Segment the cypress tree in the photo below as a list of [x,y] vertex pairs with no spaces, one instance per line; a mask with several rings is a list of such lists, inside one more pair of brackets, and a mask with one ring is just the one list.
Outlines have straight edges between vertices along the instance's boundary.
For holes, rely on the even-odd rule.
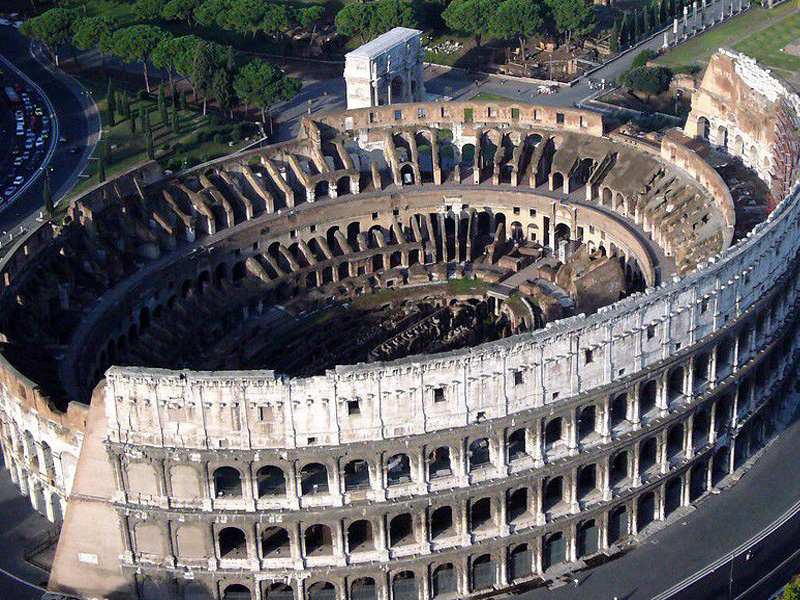
[[667,25],[669,20],[669,11],[668,0],[662,0],[660,7],[660,21],[662,25]]
[[652,27],[650,10],[649,6],[645,5],[643,11],[643,30],[648,33]]
[[54,212],[54,206],[53,199],[50,186],[50,182],[49,177],[46,176],[43,191],[43,202],[45,213],[48,217],[52,217]]
[[117,109],[116,96],[113,81],[113,79],[109,78],[106,96],[107,106],[107,118],[111,127],[115,126],[115,113]]
[[136,132],[137,111],[133,110],[132,109],[131,114],[131,115],[129,119],[129,126],[131,134],[135,134]]
[[629,44],[631,35],[630,13],[625,12],[621,23],[620,30],[620,46],[625,47]]
[[125,119],[130,119],[130,110],[131,112],[130,102],[128,97],[127,90],[124,90],[121,96],[120,105],[120,111],[122,115]]
[[112,149],[109,141],[106,141],[104,145],[104,156],[103,154],[104,163],[109,165],[113,163]]
[[637,9],[635,10],[633,20],[634,30],[632,42],[635,43],[641,38],[642,34],[642,27],[641,16]]
[[183,90],[180,94],[180,109],[186,111],[188,106],[186,90]]
[[105,166],[103,156],[101,155],[98,160],[98,171],[97,173],[99,182],[104,182],[106,178],[105,171]]
[[173,130],[175,134],[180,134],[180,122],[177,105],[173,102],[172,111],[172,122]]
[[612,53],[618,53],[620,48],[619,49],[620,35],[620,29],[619,20],[615,20],[614,24],[611,31],[609,42],[609,48]]
[[159,84],[158,99],[158,109],[161,116],[162,124],[166,125],[168,116],[165,99],[163,82]]
[[154,153],[154,149],[152,131],[150,127],[149,120],[147,122],[147,154],[149,159],[153,160],[155,155]]
[[144,107],[140,111],[140,131],[146,134],[147,129],[146,128],[146,121],[149,119],[147,109],[148,108]]

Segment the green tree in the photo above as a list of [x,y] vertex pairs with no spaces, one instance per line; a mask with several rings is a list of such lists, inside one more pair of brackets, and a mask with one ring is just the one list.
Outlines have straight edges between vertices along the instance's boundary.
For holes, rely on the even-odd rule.
[[371,28],[371,35],[378,35],[386,32],[396,27],[418,28],[419,24],[414,3],[410,0],[379,0],[377,6]]
[[525,45],[528,39],[534,35],[544,32],[545,22],[540,6],[530,0],[505,0],[498,7],[489,24],[489,31],[492,36],[505,40],[516,39],[519,44],[520,55],[525,64],[527,71],[527,62],[525,58]]
[[643,31],[648,32],[651,30],[652,26],[650,8],[649,6],[645,5],[643,9]]
[[137,129],[137,125],[138,111],[136,110],[132,110],[129,119],[129,127],[131,134],[135,134]]
[[154,147],[152,130],[148,115],[145,119],[146,132],[147,142],[147,154],[149,159],[152,160],[155,158],[155,154]]
[[500,4],[496,0],[453,0],[443,12],[442,16],[448,28],[453,31],[473,36],[479,48],[482,37],[488,33],[491,19]]
[[631,65],[631,69],[646,66],[648,62],[656,56],[655,52],[649,49],[645,49],[637,54],[634,58]]
[[196,23],[195,12],[202,5],[202,0],[169,0],[164,6],[161,12],[161,16],[166,20],[171,21],[185,21],[193,29]]
[[795,576],[784,588],[778,600],[800,600],[800,576]]
[[620,24],[619,20],[615,20],[614,24],[611,31],[609,41],[609,48],[611,52],[615,54],[619,52],[620,48]]
[[158,109],[161,119],[162,123],[166,123],[167,119],[167,111],[164,93],[164,87],[162,81],[159,85],[157,101]]
[[104,182],[106,178],[105,169],[105,164],[102,154],[98,159],[98,168],[97,172],[98,178],[98,182]]
[[194,11],[194,17],[198,23],[205,25],[216,25],[225,29],[236,30],[236,23],[229,18],[233,11],[235,0],[206,0]]
[[104,164],[109,165],[113,163],[113,157],[111,145],[109,141],[107,140],[104,145],[103,156]]
[[142,64],[146,91],[150,92],[148,69],[148,63],[151,54],[161,41],[169,35],[157,27],[146,25],[134,25],[129,27],[122,28],[115,31],[112,38],[112,53],[125,62],[138,62]]
[[633,42],[635,43],[639,41],[642,35],[642,24],[641,17],[638,10],[634,10],[633,15]]
[[173,132],[176,134],[180,134],[181,129],[180,126],[180,119],[177,104],[173,101],[172,108],[172,122]]
[[260,59],[254,59],[245,65],[240,71],[233,83],[233,87],[238,97],[242,99],[248,107],[253,105],[261,109],[262,120],[266,119],[265,114],[275,102],[282,100],[288,100],[294,97],[300,89],[301,85],[299,80],[286,77],[282,71],[272,64]]
[[630,70],[625,77],[625,83],[633,90],[646,94],[648,101],[652,95],[661,94],[669,89],[669,85],[672,78],[672,74],[668,69],[661,67],[652,67],[642,66]]
[[591,34],[595,26],[595,22],[593,5],[587,3],[583,0],[547,0],[557,32],[565,38],[568,50],[574,38],[583,39]]
[[620,43],[621,47],[626,47],[630,44],[631,40],[632,30],[632,26],[629,12],[624,12],[623,18],[620,29]]
[[667,25],[669,21],[669,7],[668,0],[662,0],[659,7],[660,21],[661,25]]
[[133,7],[133,12],[139,20],[154,21],[160,18],[163,7],[163,0],[136,0]]
[[344,36],[351,37],[358,34],[362,43],[366,41],[366,36],[370,35],[371,27],[376,6],[374,3],[368,3],[354,2],[356,3],[347,4],[338,12],[335,18],[335,24],[338,32]]
[[218,70],[225,68],[227,57],[226,48],[218,44],[211,42],[203,41],[195,48],[195,54],[192,66],[191,79],[195,89],[195,93],[201,93],[203,96],[203,114],[206,114],[207,106],[207,99],[211,92],[212,83],[214,75]]
[[116,27],[116,23],[112,18],[101,16],[99,17],[87,17],[76,19],[71,26],[71,43],[77,50],[84,51],[97,47],[102,54],[108,52],[110,45],[112,33]]
[[50,181],[49,177],[46,176],[43,189],[43,204],[45,213],[49,219],[53,217],[54,211],[54,205],[53,198],[51,190]]
[[106,94],[107,119],[111,127],[115,126],[116,122],[115,115],[117,108],[116,95],[114,87],[113,79],[109,77]]
[[20,33],[41,43],[51,53],[57,66],[59,65],[58,48],[70,40],[71,29],[76,17],[75,11],[62,8],[53,8],[22,23],[19,28]]
[[179,37],[164,37],[152,51],[150,59],[153,65],[168,72],[170,83],[170,90],[174,89],[174,77],[176,73],[191,80],[191,75],[196,49],[202,40],[193,34]]
[[130,101],[127,92],[127,90],[123,90],[120,102],[120,110],[122,114],[125,119],[130,119],[131,114],[131,110]]
[[211,94],[217,100],[220,109],[223,113],[232,112],[234,96],[232,75],[231,72],[225,69],[220,69],[215,72],[211,86]]

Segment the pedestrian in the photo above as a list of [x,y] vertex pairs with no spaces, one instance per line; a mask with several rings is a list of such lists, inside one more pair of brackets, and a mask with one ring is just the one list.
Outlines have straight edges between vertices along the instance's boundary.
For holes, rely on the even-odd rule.
[[574,578],[573,580],[573,584],[576,588],[579,586],[580,582],[578,578]]

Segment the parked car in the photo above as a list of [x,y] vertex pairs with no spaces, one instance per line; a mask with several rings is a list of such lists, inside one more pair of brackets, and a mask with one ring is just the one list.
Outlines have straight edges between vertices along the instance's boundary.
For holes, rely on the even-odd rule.
[[5,189],[4,194],[7,198],[11,196],[16,192],[17,188],[14,186],[10,186]]
[[24,177],[22,176],[17,176],[13,181],[12,183],[17,186],[21,185],[24,181]]

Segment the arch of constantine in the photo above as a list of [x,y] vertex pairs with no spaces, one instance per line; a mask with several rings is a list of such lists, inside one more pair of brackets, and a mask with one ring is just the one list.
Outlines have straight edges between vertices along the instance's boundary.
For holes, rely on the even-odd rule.
[[[768,197],[774,181],[761,156],[774,156],[748,104],[729,106],[725,117],[702,99],[686,127],[651,140],[609,132],[600,115],[586,111],[501,102],[409,103],[367,107],[306,118],[296,140],[234,155],[166,178],[154,163],[99,186],[74,202],[63,224],[42,223],[0,261],[0,435],[6,467],[35,508],[62,526],[49,588],[96,599],[419,600],[478,597],[494,591],[535,587],[604,555],[614,555],[726,482],[779,430],[777,419],[797,357],[800,198],[793,181],[774,208],[751,200]],[[701,120],[751,119],[750,135],[760,160],[732,168],[730,155],[696,129]],[[713,60],[699,96],[728,63],[737,85],[751,96],[761,92],[738,69],[760,69],[744,56],[727,53]],[[772,101],[794,108],[797,98],[784,89]]]

